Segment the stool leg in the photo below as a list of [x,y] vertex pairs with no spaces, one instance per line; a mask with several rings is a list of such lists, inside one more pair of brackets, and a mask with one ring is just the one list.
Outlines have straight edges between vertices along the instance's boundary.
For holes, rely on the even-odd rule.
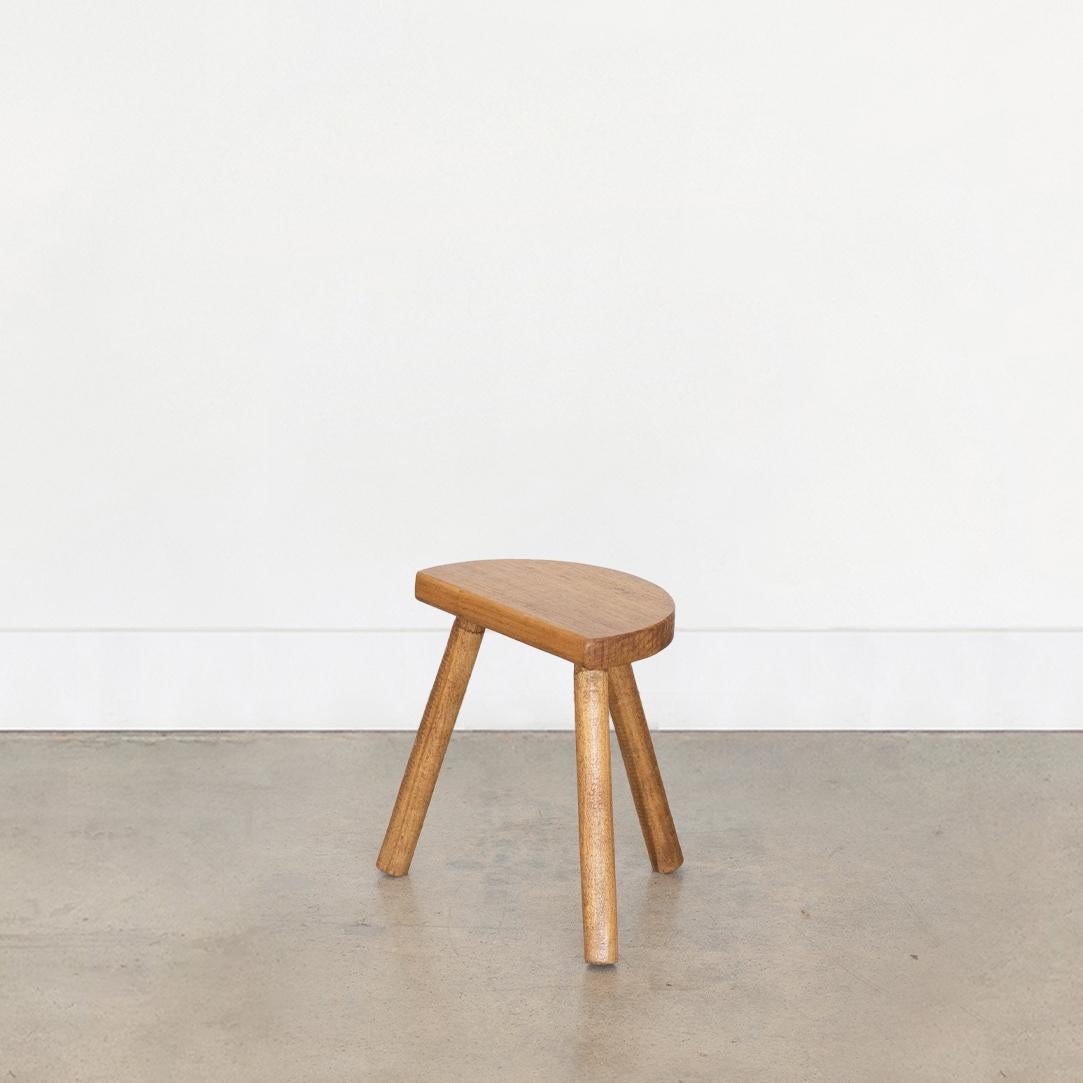
[[585,960],[593,964],[611,964],[617,961],[617,922],[607,690],[608,680],[605,670],[589,670],[576,665],[574,675],[575,715],[581,885]]
[[665,873],[672,872],[682,864],[683,856],[674,825],[634,675],[630,664],[609,669],[609,706],[650,861],[654,870]]
[[457,617],[452,628],[443,657],[418,730],[376,864],[379,869],[392,876],[403,876],[407,874],[440,769],[482,639],[484,628]]

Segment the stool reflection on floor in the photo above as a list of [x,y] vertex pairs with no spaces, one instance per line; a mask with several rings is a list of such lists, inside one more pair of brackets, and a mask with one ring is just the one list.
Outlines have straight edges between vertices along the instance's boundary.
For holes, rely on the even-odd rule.
[[417,573],[415,597],[456,617],[411,753],[377,861],[378,868],[393,877],[407,874],[441,765],[486,628],[573,662],[581,885],[585,960],[595,965],[617,962],[617,920],[609,736],[611,714],[652,868],[665,874],[679,868],[683,859],[631,665],[667,647],[674,634],[674,603],[665,590],[637,577],[609,569],[573,563],[537,560],[483,560],[433,567]]

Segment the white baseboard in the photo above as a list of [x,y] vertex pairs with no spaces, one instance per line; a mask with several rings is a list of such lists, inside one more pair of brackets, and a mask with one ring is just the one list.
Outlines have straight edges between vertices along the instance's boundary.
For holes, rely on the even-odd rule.
[[[692,631],[679,633],[669,650],[636,666],[651,725],[663,729],[834,728],[1019,729],[1083,727],[1083,632],[1027,631],[796,631]],[[421,712],[443,647],[444,633],[420,631],[329,632],[313,631],[0,632],[0,727],[24,729],[196,729],[303,728],[413,729]],[[492,634],[484,641],[459,724],[472,729],[565,729],[571,727],[571,672],[568,664]]]

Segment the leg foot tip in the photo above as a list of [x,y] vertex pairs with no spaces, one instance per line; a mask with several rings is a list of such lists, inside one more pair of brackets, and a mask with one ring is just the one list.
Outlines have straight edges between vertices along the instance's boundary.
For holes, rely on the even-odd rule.
[[376,868],[385,875],[394,878],[401,878],[407,875],[408,869],[400,869],[387,863],[383,863],[379,859],[376,863]]
[[610,942],[584,948],[584,960],[589,966],[604,967],[612,966],[617,963],[619,953],[616,943]]

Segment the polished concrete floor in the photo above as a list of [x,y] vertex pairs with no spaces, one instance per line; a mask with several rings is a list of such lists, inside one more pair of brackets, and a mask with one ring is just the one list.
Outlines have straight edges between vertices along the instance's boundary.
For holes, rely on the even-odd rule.
[[581,961],[572,735],[462,733],[453,740],[410,877],[386,879],[372,866],[409,746],[408,733],[236,735],[0,735],[0,1083],[144,1083],[408,1080],[1079,1081],[1083,1072],[1083,734],[661,734],[656,742],[686,857],[685,868],[670,877],[650,873],[620,763],[615,764],[621,964],[589,969]]

